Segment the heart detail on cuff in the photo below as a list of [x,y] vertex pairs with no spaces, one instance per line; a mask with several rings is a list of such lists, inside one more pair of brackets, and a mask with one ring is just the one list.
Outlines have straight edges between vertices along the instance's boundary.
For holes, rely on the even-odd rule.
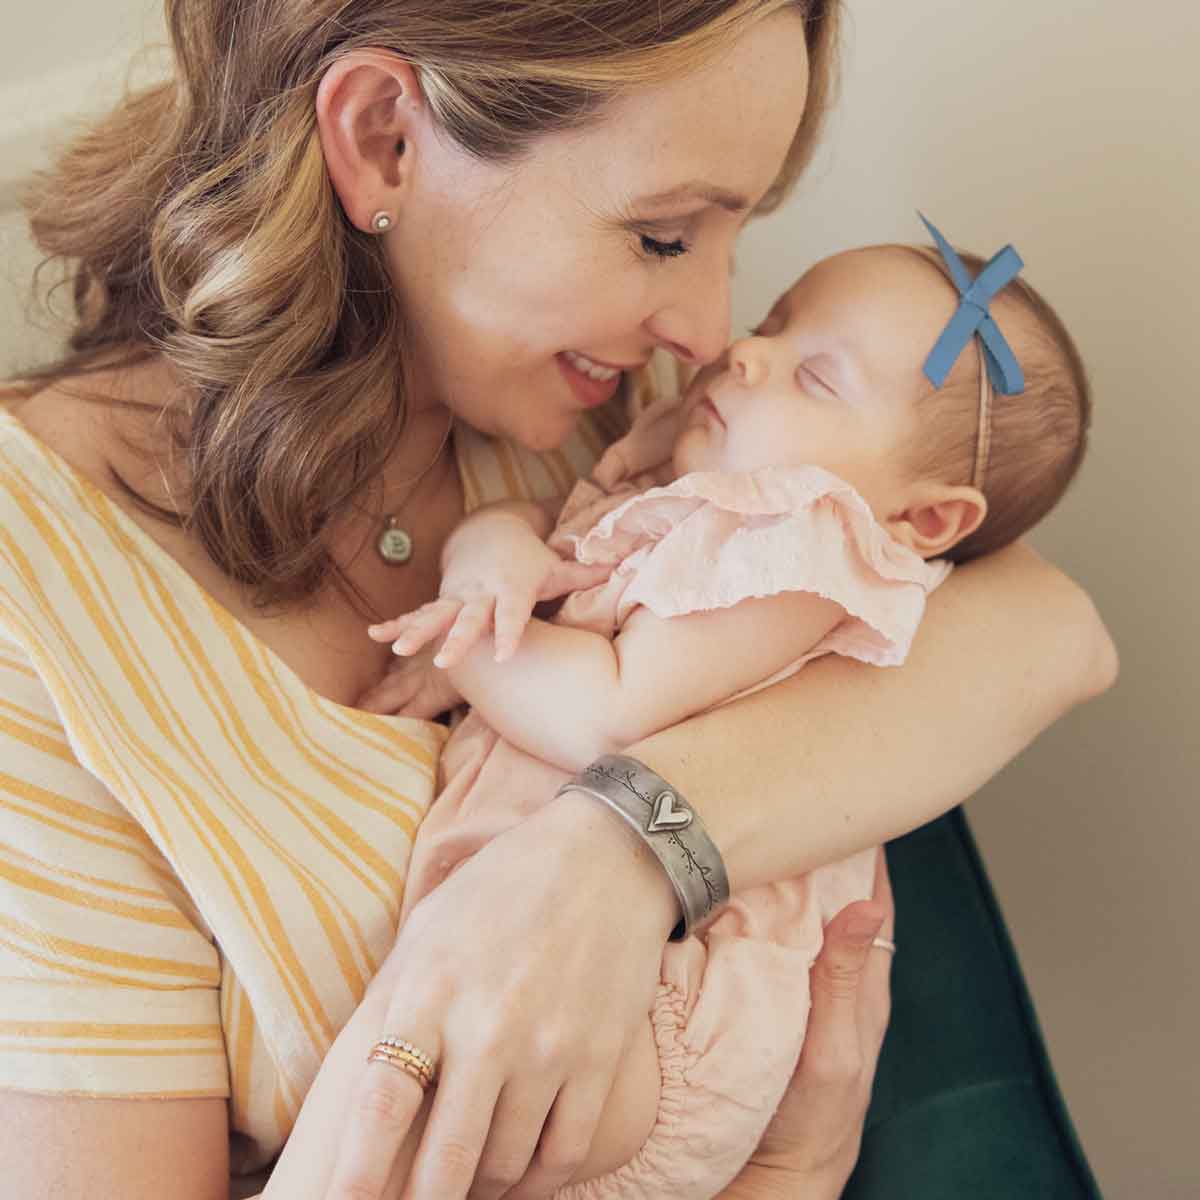
[[693,813],[687,809],[676,809],[674,805],[677,798],[671,791],[662,791],[655,800],[652,814],[646,827],[648,833],[653,833],[687,828],[691,824]]

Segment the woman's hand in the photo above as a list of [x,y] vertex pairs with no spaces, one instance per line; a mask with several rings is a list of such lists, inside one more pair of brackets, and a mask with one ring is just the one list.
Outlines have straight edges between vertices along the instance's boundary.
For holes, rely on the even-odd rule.
[[391,641],[397,655],[412,655],[441,638],[441,646],[432,659],[434,666],[444,670],[457,665],[480,639],[494,632],[496,662],[511,658],[538,602],[557,598],[572,590],[593,586],[608,577],[609,568],[584,565],[563,559],[550,549],[525,519],[507,510],[480,512],[467,519],[450,537],[443,553],[443,576],[438,599],[414,611],[370,628],[367,633],[375,641]]
[[761,1200],[802,1196],[809,1200],[832,1200],[840,1196],[856,1162],[875,1073],[889,1017],[891,952],[871,945],[876,934],[892,940],[895,914],[883,851],[879,852],[873,899],[848,905],[826,927],[824,944],[811,970],[812,1006],[804,1045],[795,1074],[776,1114],[746,1168],[722,1195],[721,1200]]
[[[406,1039],[426,1051],[439,1066],[432,1108],[404,1195],[410,1200],[496,1200],[520,1181],[522,1200],[542,1200],[568,1180],[584,1160],[626,1043],[648,1018],[665,942],[679,911],[668,879],[642,842],[606,809],[587,797],[567,794],[491,841],[415,907],[370,989],[384,989],[387,1014],[376,1035]],[[386,1064],[367,1064],[349,1113],[327,1200],[367,1200],[385,1195],[393,1162],[423,1098],[416,1081]]]
[[463,700],[447,673],[433,666],[433,649],[427,648],[412,657],[393,659],[382,679],[358,697],[355,707],[369,712],[387,715],[396,714],[423,720],[430,720],[460,704]]

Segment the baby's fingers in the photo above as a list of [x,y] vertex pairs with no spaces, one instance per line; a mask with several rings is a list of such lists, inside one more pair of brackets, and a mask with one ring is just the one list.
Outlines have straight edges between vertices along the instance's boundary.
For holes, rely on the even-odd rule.
[[443,598],[424,605],[413,612],[398,618],[388,624],[395,627],[396,631],[393,635],[393,650],[396,654],[410,656],[416,653],[423,647],[439,638],[452,628],[464,605],[459,599]]
[[611,566],[599,564],[583,564],[575,561],[563,560],[548,572],[539,591],[538,600],[554,599],[571,591],[584,590],[604,583],[609,577],[612,571]]
[[606,491],[610,490],[626,476],[628,469],[623,457],[619,446],[613,446],[606,451],[593,469],[592,477],[597,486]]
[[531,596],[519,596],[515,594],[504,594],[497,597],[494,614],[495,646],[495,661],[499,663],[509,660],[515,654],[522,636],[531,617],[534,600]]
[[433,660],[435,667],[446,669],[455,666],[482,637],[491,631],[495,599],[489,596],[473,600],[462,606],[449,632]]

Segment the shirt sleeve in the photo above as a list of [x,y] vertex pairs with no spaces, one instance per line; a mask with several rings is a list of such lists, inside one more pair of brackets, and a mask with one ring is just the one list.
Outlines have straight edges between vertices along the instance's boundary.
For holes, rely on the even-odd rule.
[[0,634],[0,1089],[110,1097],[228,1097],[228,1069],[220,1017],[220,963],[213,941],[170,866],[144,830],[76,758],[50,696],[24,651]]

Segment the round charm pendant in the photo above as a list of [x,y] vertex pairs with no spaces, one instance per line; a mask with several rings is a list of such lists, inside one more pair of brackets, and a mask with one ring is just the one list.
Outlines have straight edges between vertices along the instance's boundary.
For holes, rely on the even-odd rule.
[[381,534],[377,543],[377,548],[381,558],[389,565],[403,565],[410,560],[413,550],[412,539],[408,533],[397,525],[394,518],[388,518],[389,525]]

